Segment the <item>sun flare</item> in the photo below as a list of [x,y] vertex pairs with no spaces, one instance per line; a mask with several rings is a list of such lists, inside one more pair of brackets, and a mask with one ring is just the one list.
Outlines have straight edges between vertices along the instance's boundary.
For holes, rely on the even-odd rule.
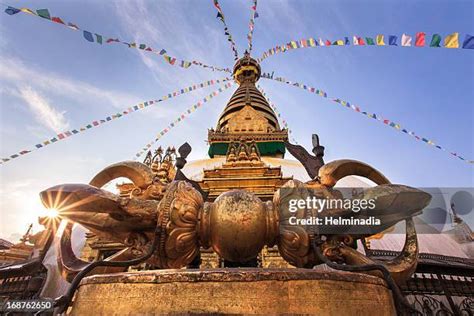
[[48,218],[55,218],[59,216],[59,210],[56,208],[50,208],[45,210],[45,213]]

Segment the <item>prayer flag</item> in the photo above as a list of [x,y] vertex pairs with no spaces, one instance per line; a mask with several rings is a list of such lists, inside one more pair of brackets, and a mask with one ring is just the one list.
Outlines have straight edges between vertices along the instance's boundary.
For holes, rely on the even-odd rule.
[[384,40],[384,35],[380,34],[378,36],[377,34],[376,41],[378,46],[383,46],[385,45]]
[[440,47],[441,40],[441,36],[438,34],[433,34],[432,39],[430,45],[430,47]]
[[366,41],[367,45],[375,45],[375,43],[373,39],[369,37],[366,37]]
[[406,34],[403,34],[402,37],[401,41],[401,45],[404,46],[408,47],[411,46],[412,38],[412,37]]
[[46,9],[38,9],[40,10],[36,10],[38,16],[39,16],[46,19],[51,19],[49,11]]
[[425,35],[427,35],[423,32],[417,32],[416,35],[415,46],[419,47],[423,47],[425,44]]
[[10,6],[8,6],[8,8],[3,11],[9,15],[13,15],[18,13],[22,11],[21,10]]
[[100,44],[102,44],[102,36],[98,34],[95,34],[97,43]]
[[20,10],[25,13],[28,13],[33,15],[37,15],[35,12],[27,8],[21,8]]
[[462,48],[465,49],[474,49],[474,36],[468,34],[467,33],[463,42]]
[[447,48],[459,48],[459,33],[455,32],[447,36],[444,41],[444,46]]
[[88,41],[90,42],[94,42],[94,40],[92,35],[93,34],[89,32],[84,30],[83,33],[84,38]]
[[56,17],[52,17],[51,21],[52,20],[54,22],[62,24],[66,24],[60,19],[62,18]]
[[397,41],[398,37],[394,35],[390,35],[389,38],[389,45],[394,46],[398,46],[397,43]]
[[68,28],[69,27],[75,30],[79,30],[78,26],[77,26],[74,24],[69,22],[68,24]]

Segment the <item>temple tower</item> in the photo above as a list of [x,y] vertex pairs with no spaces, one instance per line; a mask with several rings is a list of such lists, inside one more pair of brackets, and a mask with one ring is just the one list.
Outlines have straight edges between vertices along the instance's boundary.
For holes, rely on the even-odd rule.
[[284,141],[288,140],[288,130],[280,128],[277,117],[269,104],[265,98],[255,85],[259,79],[261,74],[261,70],[260,66],[256,60],[252,58],[247,52],[242,59],[237,61],[233,69],[233,77],[239,86],[230,99],[219,118],[215,129],[208,130],[208,141],[210,145],[209,154],[210,158],[221,156],[225,156],[228,152],[230,143],[234,142],[243,141],[255,142],[261,155],[265,156],[283,158],[285,151]]

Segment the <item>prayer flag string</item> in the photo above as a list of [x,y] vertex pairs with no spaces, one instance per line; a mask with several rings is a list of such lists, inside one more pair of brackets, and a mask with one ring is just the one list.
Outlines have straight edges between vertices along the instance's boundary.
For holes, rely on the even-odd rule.
[[219,94],[233,85],[233,82],[229,82],[210,94],[190,107],[173,121],[169,123],[167,127],[157,134],[154,140],[145,145],[140,151],[135,154],[134,159],[135,160],[145,153],[157,142],[166,134],[179,123],[187,118],[191,114],[208,102],[213,98]]
[[207,87],[216,84],[234,80],[231,78],[222,78],[224,79],[211,80],[207,81],[177,90],[164,96],[160,99],[147,101],[128,108],[99,120],[95,120],[79,128],[62,132],[53,137],[35,145],[34,148],[26,149],[20,151],[16,153],[0,159],[0,165],[39,149],[70,137],[106,123],[120,118],[148,107],[169,99],[197,89]]
[[293,82],[281,77],[273,78],[273,73],[270,75],[265,73],[260,77],[273,80],[306,90],[307,91],[318,95],[341,105],[365,116],[381,122],[384,124],[415,138],[416,140],[421,141],[433,147],[446,152],[450,154],[450,155],[470,164],[474,164],[474,160],[469,160],[465,158],[459,154],[446,149],[442,146],[438,145],[432,140],[420,136],[411,131],[404,128],[399,124],[389,119],[384,118],[377,114],[364,111],[357,105],[345,101],[338,98],[328,97],[327,93],[319,89],[297,82]]
[[292,143],[297,144],[299,144],[298,143],[292,134],[292,130],[289,128],[288,123],[281,115],[274,103],[271,102],[271,101],[263,89],[260,85],[257,85],[257,87],[262,94],[266,99],[269,104],[277,116],[279,120],[281,120],[282,125],[286,130],[287,128],[289,136],[291,139]]
[[191,61],[183,60],[178,59],[167,54],[166,50],[162,48],[160,49],[155,49],[146,44],[140,43],[122,41],[119,38],[109,37],[93,32],[82,29],[77,24],[69,22],[66,23],[62,18],[51,16],[51,15],[48,9],[43,9],[33,10],[26,8],[17,8],[10,6],[4,12],[9,15],[14,15],[21,12],[34,16],[39,17],[54,23],[62,25],[76,31],[81,31],[85,40],[89,42],[101,45],[106,44],[120,43],[125,45],[126,47],[131,48],[138,49],[155,54],[162,57],[168,64],[181,67],[186,69],[193,65],[195,65],[215,71],[231,72],[230,68],[224,68],[207,65],[201,62],[195,60]]
[[253,6],[252,4],[251,11],[251,17],[249,23],[249,31],[247,36],[248,42],[248,53],[250,54],[252,50],[252,41],[255,24],[255,20],[258,16],[257,9],[257,0],[252,0]]
[[226,22],[224,14],[218,0],[213,0],[214,5],[218,12],[216,17],[220,19],[224,26],[224,32],[231,46],[231,48],[234,54],[234,59],[237,60],[239,59],[238,54],[238,52],[236,48],[236,45],[231,34]]
[[426,39],[426,33],[422,32],[417,32],[414,37],[405,33],[400,36],[396,35],[389,35],[386,37],[382,34],[377,35],[374,41],[374,37],[361,37],[354,35],[351,42],[350,36],[343,39],[331,40],[321,38],[312,38],[297,40],[293,40],[285,44],[278,45],[264,52],[261,57],[257,59],[260,62],[273,55],[287,52],[291,50],[303,48],[330,46],[391,46],[414,47],[427,47],[438,48],[442,47],[447,48],[451,48],[474,49],[474,35],[466,34],[462,43],[460,41],[459,33],[455,32],[446,36],[443,42],[440,34],[433,34],[428,46]]

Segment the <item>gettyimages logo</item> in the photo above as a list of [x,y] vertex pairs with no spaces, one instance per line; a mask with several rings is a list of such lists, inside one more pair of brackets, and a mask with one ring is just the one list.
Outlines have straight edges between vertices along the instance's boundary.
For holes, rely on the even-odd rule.
[[300,226],[306,229],[315,230],[322,234],[376,234],[390,228],[386,233],[397,233],[404,234],[405,227],[403,223],[397,224],[405,219],[414,216],[416,228],[419,234],[427,233],[431,234],[444,232],[456,226],[474,227],[474,215],[472,211],[474,207],[474,188],[426,188],[416,189],[407,187],[404,191],[377,190],[377,188],[341,188],[323,196],[321,192],[304,188],[281,188],[280,193],[280,219],[283,226]]
[[376,206],[375,202],[377,198],[373,198],[368,200],[364,199],[360,199],[327,198],[322,199],[314,197],[309,197],[305,199],[289,199],[289,211],[294,213],[300,209],[314,209],[321,213],[323,210],[336,209],[351,210],[356,213],[362,210],[370,209],[374,210]]

